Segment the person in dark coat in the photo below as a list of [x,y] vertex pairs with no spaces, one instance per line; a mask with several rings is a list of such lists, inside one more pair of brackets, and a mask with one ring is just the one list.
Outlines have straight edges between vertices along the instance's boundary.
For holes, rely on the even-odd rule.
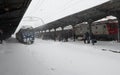
[[96,44],[96,39],[94,34],[92,32],[91,34],[91,38],[90,36],[91,40],[93,46],[95,42]]
[[89,33],[87,31],[85,34],[84,32],[83,39],[85,44],[86,42],[87,40],[87,43],[90,43],[89,37]]
[[86,45],[86,36],[84,32],[83,39],[83,40]]

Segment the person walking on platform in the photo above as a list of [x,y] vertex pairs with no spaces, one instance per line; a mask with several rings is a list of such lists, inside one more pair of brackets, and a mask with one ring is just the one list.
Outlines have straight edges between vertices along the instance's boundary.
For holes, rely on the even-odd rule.
[[91,40],[93,46],[95,42],[96,43],[97,42],[94,34],[92,32],[91,34],[91,38],[90,36]]
[[84,32],[83,39],[85,44],[86,42],[87,40],[87,43],[90,43],[89,37],[89,33],[87,31],[85,34]]

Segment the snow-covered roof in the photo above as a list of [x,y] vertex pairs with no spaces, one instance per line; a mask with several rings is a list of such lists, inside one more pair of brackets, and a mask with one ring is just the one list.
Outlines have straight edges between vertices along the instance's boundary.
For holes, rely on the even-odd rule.
[[28,29],[33,29],[33,27],[28,25],[24,25],[26,26],[22,26],[21,29],[25,29],[30,28]]

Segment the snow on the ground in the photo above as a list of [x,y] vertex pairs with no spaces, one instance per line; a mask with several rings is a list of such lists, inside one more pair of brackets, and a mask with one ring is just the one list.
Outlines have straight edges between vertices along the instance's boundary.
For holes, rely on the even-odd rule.
[[[84,44],[83,41],[79,41],[73,42],[74,41],[66,42],[62,42],[47,40],[47,41],[39,39],[36,39],[34,44],[30,45],[21,44],[14,39],[12,37],[11,39],[4,41],[4,43],[0,45],[0,75],[120,75],[120,52],[119,54],[120,48],[120,43],[118,43],[114,41],[98,41],[94,46],[91,44]],[[113,52],[113,51],[117,51],[118,52]]]

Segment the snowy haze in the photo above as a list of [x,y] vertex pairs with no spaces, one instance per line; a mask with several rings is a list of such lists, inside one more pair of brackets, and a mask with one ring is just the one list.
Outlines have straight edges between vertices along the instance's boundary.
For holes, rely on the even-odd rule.
[[54,20],[58,19],[67,15],[73,14],[74,13],[79,12],[81,11],[92,7],[103,3],[107,1],[110,1],[108,0],[32,0],[32,2],[28,10],[25,15],[26,16],[33,16],[40,17],[45,21],[43,22],[47,23]]
[[[93,46],[92,44],[84,44],[83,41],[78,41],[74,42],[72,41],[66,42],[50,41],[52,40],[45,41],[40,39],[36,39],[34,44],[30,45],[25,45],[18,42],[13,38],[11,38],[0,44],[0,75],[120,75],[120,53],[120,43],[118,43],[115,41],[106,42],[100,41]],[[113,52],[111,51],[116,51],[119,53]]]
[[17,30],[19,30],[19,28],[23,25],[30,25],[34,27],[37,27],[44,24],[41,22],[41,19],[45,22],[43,23],[47,23],[55,20],[69,15],[74,13],[79,12],[81,11],[92,7],[103,3],[108,1],[110,0],[32,0],[32,1],[27,11],[24,16],[25,17],[29,16],[34,17],[32,16],[37,17],[39,17],[40,19],[32,21],[33,20],[24,21],[25,18],[24,17],[20,24]]

